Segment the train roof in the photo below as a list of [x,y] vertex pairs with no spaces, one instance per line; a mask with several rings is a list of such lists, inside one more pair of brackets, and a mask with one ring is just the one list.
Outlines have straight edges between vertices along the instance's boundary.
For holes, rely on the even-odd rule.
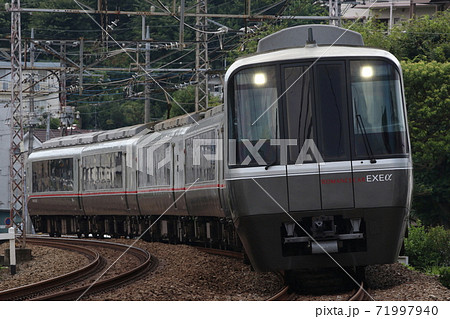
[[143,124],[126,127],[105,131],[100,131],[81,134],[65,136],[51,139],[47,141],[42,144],[42,149],[50,149],[60,147],[68,147],[72,146],[92,144],[92,143],[101,142],[111,141],[134,136],[138,134],[144,134],[149,131],[147,125]]
[[27,159],[27,162],[39,161],[45,159],[69,158],[74,157],[80,157],[83,150],[83,146],[74,146],[72,147],[67,147],[56,150],[54,149],[45,149],[31,153]]
[[314,24],[316,25],[306,25],[296,26],[284,29],[267,36],[259,41],[257,51],[259,53],[295,47],[303,47],[309,44],[323,45],[354,46],[363,46],[364,44],[361,34],[353,31],[335,26]]
[[334,46],[306,46],[301,48],[291,48],[261,53],[259,53],[238,59],[230,67],[227,71],[225,79],[227,81],[232,73],[237,69],[244,66],[256,65],[273,62],[275,63],[281,61],[285,62],[303,59],[304,60],[315,60],[325,58],[334,58],[361,57],[386,58],[392,61],[400,68],[400,64],[394,55],[384,50],[366,47]]
[[137,136],[138,137],[147,135],[149,133],[157,131],[166,131],[178,127],[189,126],[199,121],[213,117],[218,114],[223,113],[223,104],[200,112],[187,114],[156,123],[142,124],[105,131],[99,131],[81,134],[67,136],[54,138],[47,141],[42,144],[42,150],[50,150],[56,148],[69,148],[97,143],[101,143],[113,141],[118,141],[122,139],[126,139]]

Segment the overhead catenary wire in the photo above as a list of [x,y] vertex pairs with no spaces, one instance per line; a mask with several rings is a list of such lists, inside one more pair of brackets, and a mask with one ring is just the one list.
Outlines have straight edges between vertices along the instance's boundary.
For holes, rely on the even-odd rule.
[[[142,82],[132,76],[129,77],[112,81],[108,81],[95,83],[90,82],[84,83],[85,88],[88,90],[92,88],[105,87],[97,91],[99,92],[108,93],[102,95],[117,95],[122,94],[114,91],[123,89],[128,85],[140,85]],[[170,81],[171,79],[189,76],[189,72],[184,72],[177,75],[169,74],[161,76],[153,76],[152,81],[158,85],[159,83],[173,87],[174,83]],[[164,63],[163,68],[177,63],[185,57],[189,56],[195,50],[191,49],[191,50],[172,60]],[[85,53],[84,56],[94,56],[101,53],[102,47],[93,47],[90,51],[94,53]],[[157,60],[152,62],[160,61],[163,62],[164,59],[177,53],[177,50],[157,58]],[[230,40],[226,41],[224,46],[227,48],[232,47],[227,43],[234,40],[239,36],[237,33],[232,36]],[[224,54],[223,53],[209,60],[212,62],[223,58]],[[185,67],[193,66],[194,62],[180,62]],[[214,37],[207,41],[210,45],[219,41]],[[78,1],[73,1],[81,8],[86,8],[86,6]],[[98,95],[92,94],[88,94],[90,96],[82,95],[82,99],[90,98]],[[81,30],[60,30],[61,33],[67,31],[77,32]],[[117,29],[115,31],[126,32],[127,28],[122,29]],[[220,48],[216,48],[210,52],[220,52]],[[139,78],[143,75],[136,73],[135,77]],[[98,23],[87,13],[87,14],[98,26]],[[124,51],[122,46],[119,46],[121,49],[116,51],[120,52]],[[93,32],[100,32],[100,30],[89,30]],[[105,76],[109,77],[108,73],[113,71],[107,71]],[[75,94],[71,92],[68,92],[69,96]],[[107,35],[116,42],[110,34]],[[161,3],[167,12],[168,9]],[[101,76],[101,74],[96,73],[96,76]],[[58,32],[58,30],[50,29],[50,30]],[[69,51],[66,56],[72,54]],[[139,56],[144,53],[138,52]],[[211,32],[216,34],[221,32]],[[191,42],[192,46],[196,42]],[[128,54],[133,61],[133,57]],[[166,90],[161,86],[161,90]],[[129,74],[133,74],[133,72],[128,72]],[[202,32],[205,30],[197,30]],[[122,73],[124,71],[116,71]]]

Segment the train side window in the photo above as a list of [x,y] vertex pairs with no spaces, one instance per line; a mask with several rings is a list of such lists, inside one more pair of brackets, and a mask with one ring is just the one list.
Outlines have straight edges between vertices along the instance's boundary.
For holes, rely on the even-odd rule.
[[[215,143],[217,140],[217,134],[215,129],[198,134],[198,135],[186,139],[185,143],[186,153],[186,168],[185,172],[186,176],[185,181],[187,185],[195,182],[212,181],[216,179],[216,173],[217,165],[216,160],[213,160],[209,157],[215,155],[218,149]],[[199,145],[199,153],[195,155],[194,144],[194,139],[200,139],[204,140]],[[200,165],[194,165],[194,156],[198,156]]]
[[44,192],[73,191],[73,158],[66,158],[64,159],[46,160],[32,163],[32,188],[33,192]]
[[96,154],[83,157],[82,162],[83,190],[113,189],[123,188],[123,171],[122,167],[123,163],[122,159],[123,153],[121,152],[113,152],[115,153]]
[[160,185],[161,186],[166,186],[170,185],[171,156],[170,151],[170,143],[161,143],[157,141],[150,146],[139,149],[139,187]]
[[287,130],[288,138],[297,140],[296,145],[290,146],[288,164],[295,164],[299,154],[300,150],[306,139],[313,139],[314,135],[313,131],[314,131],[312,107],[312,82],[312,72],[308,70],[308,66],[296,66],[292,67],[284,67],[284,85],[286,106]]

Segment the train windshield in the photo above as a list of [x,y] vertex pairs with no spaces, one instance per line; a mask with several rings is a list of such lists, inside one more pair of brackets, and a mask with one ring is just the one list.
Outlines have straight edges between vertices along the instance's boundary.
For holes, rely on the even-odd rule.
[[274,66],[265,67],[248,69],[243,70],[236,74],[234,78],[234,100],[230,109],[230,117],[229,126],[231,142],[236,143],[236,147],[231,149],[236,151],[230,162],[231,165],[259,166],[273,163],[277,158],[275,146],[271,145],[270,140],[279,138],[278,97],[277,83],[276,76],[276,70]]
[[404,118],[400,77],[398,73],[393,66],[387,63],[379,61],[351,61],[350,63],[353,118],[353,128],[355,139],[355,153],[356,157],[361,158],[373,156],[373,157],[386,155],[407,153],[407,145],[405,118]]
[[[304,146],[314,144],[320,154],[319,160],[327,162],[347,161],[355,159],[375,159],[393,156],[402,156],[409,153],[400,74],[393,64],[380,60],[328,60],[324,59],[314,64],[301,62],[291,62],[284,64],[246,68],[237,72],[230,78],[229,129],[229,166],[262,166],[285,162],[282,152],[288,151],[286,164],[296,164]],[[317,162],[318,158],[305,156],[300,162]],[[281,139],[288,147],[281,146]]]

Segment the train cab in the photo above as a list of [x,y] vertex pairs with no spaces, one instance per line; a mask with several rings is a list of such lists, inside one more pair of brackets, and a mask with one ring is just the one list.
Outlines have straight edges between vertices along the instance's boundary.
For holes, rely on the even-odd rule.
[[230,67],[226,76],[226,117],[225,176],[230,208],[236,228],[255,268],[265,270],[311,268],[341,265],[352,266],[394,262],[398,255],[410,207],[412,167],[400,64],[396,58],[386,51],[364,47],[359,36],[340,28],[329,26],[302,26],[285,29],[260,41],[258,54],[238,60]]

